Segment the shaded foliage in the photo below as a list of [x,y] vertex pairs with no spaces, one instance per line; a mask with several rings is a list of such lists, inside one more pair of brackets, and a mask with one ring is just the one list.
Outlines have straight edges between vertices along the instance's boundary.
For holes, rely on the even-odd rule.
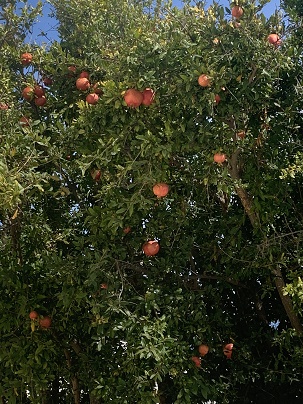
[[[49,45],[24,44],[26,33],[40,9],[18,12],[13,1],[9,6],[1,5],[2,30],[6,32],[0,52],[1,58],[0,131],[0,280],[2,293],[0,300],[0,394],[4,403],[201,403],[210,400],[222,403],[300,402],[302,395],[302,291],[301,268],[302,241],[301,136],[302,129],[301,44],[296,42],[293,28],[298,22],[294,19],[287,28],[277,13],[266,19],[261,6],[249,1],[243,2],[244,14],[240,21],[232,20],[229,10],[215,4],[207,9],[200,5],[175,8],[166,2],[86,1],[53,1],[54,16],[58,19],[60,40]],[[122,96],[128,88],[153,88],[155,100],[151,105],[128,108]],[[21,97],[23,87],[38,85],[45,87],[47,103],[43,108]],[[142,243],[155,239],[160,243],[160,252],[151,258],[142,253]],[[91,86],[87,91],[79,91],[74,84],[82,71],[88,72]],[[152,193],[153,184],[165,181],[171,189],[165,198],[158,198]],[[192,360],[202,343],[211,347],[198,369]],[[89,105],[85,100],[95,84],[101,91],[97,105]],[[284,39],[279,47],[269,44],[266,36],[275,31]],[[20,56],[24,51],[33,53],[33,62],[27,66],[21,65]],[[212,84],[204,89],[198,85],[198,76],[208,74]],[[216,152],[226,153],[224,164],[214,164],[213,157]],[[223,348],[226,343],[234,343],[231,360],[224,355]],[[41,328],[39,320],[48,315],[53,320],[50,328]],[[39,312],[38,320],[29,320],[31,310]],[[27,117],[29,124],[20,124],[20,117]]]

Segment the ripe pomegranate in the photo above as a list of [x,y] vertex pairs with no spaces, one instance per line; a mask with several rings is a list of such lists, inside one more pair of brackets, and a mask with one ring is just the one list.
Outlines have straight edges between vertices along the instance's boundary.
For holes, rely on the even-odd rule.
[[34,88],[33,93],[34,91],[35,96],[39,98],[40,97],[44,96],[45,95],[45,91],[44,88],[38,85],[37,84]]
[[101,174],[101,170],[95,169],[94,169],[91,171],[91,175],[92,177],[96,182],[100,180]]
[[108,289],[108,284],[107,283],[103,283],[100,285],[100,289]]
[[233,343],[229,343],[225,345],[224,348],[226,350],[227,350],[231,351],[233,348]]
[[198,77],[198,81],[199,85],[203,87],[207,87],[210,86],[210,79],[208,75],[204,74],[203,74]]
[[216,153],[213,158],[214,162],[219,163],[217,164],[222,164],[226,159],[226,155],[222,153]]
[[154,195],[155,195],[159,198],[164,197],[168,194],[169,190],[169,186],[165,183],[158,183],[153,186],[153,191]]
[[45,77],[43,80],[44,85],[48,87],[52,85],[53,83],[53,82],[52,78],[48,77]]
[[97,104],[98,100],[99,100],[99,96],[95,93],[90,93],[92,94],[88,94],[86,98],[86,102],[89,104],[93,105]]
[[31,311],[29,314],[30,319],[34,320],[38,318],[39,316],[37,312],[35,311]]
[[89,80],[86,78],[78,78],[76,81],[76,85],[77,89],[83,91],[87,90],[90,86]]
[[19,123],[23,126],[29,126],[29,119],[27,117],[23,116],[22,116],[19,121]]
[[215,103],[218,105],[221,100],[220,96],[217,94],[215,96]]
[[31,53],[26,52],[21,55],[21,62],[23,66],[28,66],[32,61],[33,57]]
[[235,6],[231,9],[231,13],[232,17],[237,18],[237,19],[241,18],[244,12],[243,8],[239,6]]
[[131,227],[127,226],[129,227],[124,228],[123,230],[124,234],[127,234],[131,232]]
[[95,179],[94,177],[95,181],[99,181],[101,176],[101,172],[99,169],[95,175]]
[[240,131],[238,132],[237,133],[237,138],[240,139],[244,139],[245,137],[245,131]]
[[76,73],[76,66],[73,65],[68,67],[68,71],[71,73]]
[[40,326],[43,328],[49,328],[51,325],[52,321],[50,317],[48,316],[44,316],[46,317],[41,318],[39,321]]
[[10,107],[8,105],[4,103],[0,103],[0,110],[6,110]]
[[124,99],[128,107],[136,108],[140,106],[142,103],[144,97],[142,93],[139,91],[133,88],[126,90],[125,94],[124,95]]
[[34,93],[33,95],[33,91],[34,91],[32,87],[28,86],[24,88],[22,92],[22,95],[25,100],[30,101],[32,100]]
[[202,357],[206,355],[209,351],[209,347],[207,345],[203,344],[199,345],[198,349],[200,354]]
[[223,348],[223,352],[227,359],[231,359],[233,347],[233,343],[227,343],[229,344],[225,344]]
[[35,98],[34,103],[35,101],[35,105],[41,107],[45,105],[47,101],[45,96],[41,96],[43,97],[39,97]]
[[83,71],[79,74],[79,78],[85,78],[89,79],[89,73],[87,71]]
[[159,251],[160,247],[158,242],[155,240],[151,241],[149,241],[145,242],[142,246],[142,249],[145,255],[148,256],[152,256],[156,255]]
[[197,357],[198,356],[194,356],[191,358],[194,363],[196,367],[200,368],[201,366],[201,358]]
[[275,46],[279,46],[281,43],[282,42],[277,34],[274,33],[270,34],[267,38],[267,39],[269,43],[274,45]]
[[143,96],[142,104],[146,106],[147,106],[151,105],[154,101],[155,93],[151,88],[147,88],[142,92]]

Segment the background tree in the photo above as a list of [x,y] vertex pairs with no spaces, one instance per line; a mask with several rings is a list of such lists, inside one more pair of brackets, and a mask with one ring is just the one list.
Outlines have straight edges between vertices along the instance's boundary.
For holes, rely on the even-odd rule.
[[[287,28],[278,12],[267,19],[261,12],[264,2],[242,1],[239,17],[233,17],[235,3],[228,9],[215,4],[207,9],[200,3],[176,8],[162,1],[51,1],[59,27],[60,42],[55,41],[49,46],[24,44],[27,30],[42,8],[18,10],[16,2],[1,5],[2,26],[0,116],[1,122],[0,199],[1,248],[0,393],[3,403],[200,403],[210,400],[222,403],[300,402],[302,397],[302,282],[301,278],[302,224],[301,168],[301,43],[295,39],[299,19],[293,19]],[[147,252],[144,242],[156,240],[161,249],[155,254]],[[169,193],[158,196],[153,193],[156,183],[169,185]],[[206,355],[200,345],[210,348]]]

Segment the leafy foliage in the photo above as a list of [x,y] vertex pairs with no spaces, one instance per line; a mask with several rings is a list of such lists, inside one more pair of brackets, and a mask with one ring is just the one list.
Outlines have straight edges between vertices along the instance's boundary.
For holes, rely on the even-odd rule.
[[[18,10],[15,2],[1,6],[1,31],[5,32],[1,46],[0,133],[0,280],[1,284],[0,357],[0,395],[3,403],[201,403],[211,400],[221,403],[299,402],[302,395],[302,281],[301,277],[302,231],[301,146],[302,114],[302,45],[294,33],[295,20],[287,28],[278,13],[266,19],[254,1],[243,1],[244,14],[239,21],[231,18],[230,11],[215,3],[206,10],[200,3],[175,8],[169,2],[135,1],[52,0],[54,14],[58,21],[60,40],[49,46],[25,43],[26,33],[42,8]],[[155,98],[151,105],[129,108],[123,97],[128,88],[154,90]],[[38,85],[45,87],[46,106],[36,106],[37,94],[29,101],[22,98],[22,89]],[[159,240],[160,252],[152,257],[143,255],[142,246],[146,240]],[[170,184],[167,197],[157,198],[151,190],[159,182]],[[191,358],[199,355],[198,346],[205,343],[211,348],[198,368]],[[90,89],[82,91],[74,84],[82,71],[89,75]],[[197,82],[201,73],[209,76],[211,85],[203,89]],[[86,101],[87,94],[99,90],[99,100],[95,106]],[[282,37],[282,44],[271,45],[266,38],[273,32]],[[30,64],[22,65],[20,55],[29,51],[34,58]],[[219,151],[228,157],[223,164],[216,164],[212,158]],[[226,343],[233,343],[231,360],[224,355],[223,349]],[[39,320],[51,316],[51,327],[41,327]],[[36,310],[40,318],[31,321],[29,313]]]

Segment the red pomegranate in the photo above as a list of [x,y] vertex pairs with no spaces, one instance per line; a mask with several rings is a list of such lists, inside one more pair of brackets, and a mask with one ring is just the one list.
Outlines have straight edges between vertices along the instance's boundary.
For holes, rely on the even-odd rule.
[[45,105],[47,101],[45,96],[40,96],[42,97],[35,98],[34,103],[35,101],[35,105],[41,107]]
[[33,57],[31,53],[26,52],[21,55],[21,62],[23,66],[28,66],[32,61]]
[[96,105],[99,99],[99,97],[96,93],[92,93],[87,95],[86,100],[87,103],[92,105]]
[[34,320],[38,318],[39,316],[37,312],[35,311],[31,311],[29,314],[30,319]]
[[93,179],[94,180],[97,182],[100,180],[101,176],[101,170],[97,169],[92,169],[91,172],[91,176]]
[[30,101],[31,101],[34,95],[34,89],[32,87],[28,86],[26,87],[22,90],[22,95],[25,100]]
[[128,107],[136,108],[140,106],[142,104],[143,98],[144,98],[142,93],[140,91],[133,88],[131,88],[126,91],[124,95],[124,99]]
[[215,96],[215,103],[218,105],[221,100],[221,98],[217,93]]
[[51,325],[52,321],[50,317],[48,316],[44,316],[46,317],[41,318],[39,322],[40,326],[43,328],[49,328]]
[[191,358],[194,363],[196,367],[200,368],[201,366],[201,358],[197,357],[198,356],[194,356]]
[[205,87],[207,87],[211,85],[210,77],[209,76],[205,74],[201,74],[198,78],[198,82],[200,86]]
[[216,153],[213,158],[214,162],[219,163],[217,164],[222,164],[226,159],[226,155],[222,153]]
[[30,123],[28,118],[24,116],[22,116],[19,121],[19,123],[23,126],[29,126]]
[[89,73],[87,71],[83,71],[79,74],[79,78],[85,78],[89,79]]
[[281,41],[279,36],[277,34],[273,33],[269,35],[268,35],[267,39],[269,43],[275,45],[273,46],[278,46],[280,45],[282,41]]
[[41,97],[45,95],[45,89],[42,87],[38,85],[36,85],[33,90],[34,93],[36,97]]
[[206,355],[209,351],[209,347],[207,345],[203,344],[199,345],[198,349],[200,354],[202,357]]
[[151,241],[152,240],[145,242],[142,247],[142,249],[145,255],[148,256],[152,256],[156,255],[159,251],[160,247],[159,243],[155,240]]
[[231,13],[233,17],[237,19],[241,18],[242,14],[243,16],[244,11],[242,7],[238,6],[234,6],[231,10]]
[[155,93],[151,88],[147,88],[142,92],[143,96],[142,104],[146,106],[147,106],[151,105],[154,101]]
[[43,80],[44,85],[48,87],[52,85],[53,83],[53,82],[52,78],[48,77],[45,77]]
[[72,74],[76,73],[77,68],[75,67],[77,66],[72,65],[68,67],[68,71]]
[[88,89],[89,89],[90,85],[90,83],[88,79],[86,78],[78,78],[76,81],[76,86],[78,90],[84,91]]
[[233,343],[227,343],[229,344],[225,344],[223,348],[223,352],[227,359],[231,359],[233,347]]
[[169,190],[169,186],[165,183],[158,183],[153,186],[153,191],[154,195],[155,195],[159,198],[164,197],[168,194]]

